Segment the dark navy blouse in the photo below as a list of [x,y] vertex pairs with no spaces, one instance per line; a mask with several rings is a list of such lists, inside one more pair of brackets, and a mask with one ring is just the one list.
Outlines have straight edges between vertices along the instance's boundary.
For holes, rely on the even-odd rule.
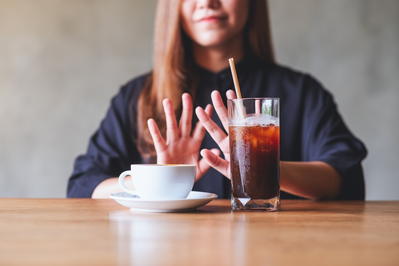
[[[236,65],[238,75],[243,98],[254,97],[280,97],[280,157],[282,161],[323,161],[337,169],[342,175],[343,179],[341,191],[337,199],[364,199],[365,195],[364,180],[361,162],[365,157],[367,153],[365,146],[348,129],[338,112],[332,97],[315,79],[308,75],[278,65],[247,58]],[[129,108],[132,108],[134,115],[138,97],[149,75],[144,75],[131,81],[121,88],[118,94],[113,98],[109,109],[99,128],[90,139],[89,146],[86,153],[76,158],[73,172],[69,180],[67,192],[67,197],[91,197],[93,191],[98,184],[107,178],[116,177],[123,171],[130,169],[130,164],[144,163],[133,141],[131,135],[132,126]],[[218,90],[223,97],[228,89],[234,89],[230,69],[226,68],[218,73],[213,73],[196,66],[200,78],[196,95],[194,105],[204,107],[211,102],[210,94],[214,90]],[[221,198],[231,198],[231,185],[229,180],[214,169],[210,169],[194,186],[193,190],[216,193]],[[213,148],[218,146],[207,133],[202,144],[202,148]],[[281,198],[299,198],[282,191]],[[212,118],[223,128],[215,112]],[[194,123],[198,120],[194,115]]]

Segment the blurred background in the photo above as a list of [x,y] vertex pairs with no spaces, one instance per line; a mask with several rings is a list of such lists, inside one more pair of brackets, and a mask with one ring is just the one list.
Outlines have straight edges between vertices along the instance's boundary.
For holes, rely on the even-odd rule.
[[[72,171],[75,157],[86,150],[89,138],[97,128],[109,105],[111,97],[117,93],[119,87],[135,76],[151,70],[153,26],[156,0],[0,0],[0,197],[65,197],[68,178]],[[340,112],[353,133],[366,143],[369,153],[363,165],[366,179],[366,200],[399,200],[399,86],[399,0],[269,0],[271,22],[277,61],[282,64],[313,75],[334,95]]]

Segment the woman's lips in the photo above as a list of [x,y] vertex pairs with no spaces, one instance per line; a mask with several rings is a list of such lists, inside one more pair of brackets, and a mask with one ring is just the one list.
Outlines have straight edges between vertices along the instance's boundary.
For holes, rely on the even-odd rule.
[[227,19],[227,17],[225,16],[207,16],[209,17],[205,17],[199,20],[198,22],[207,22],[211,23],[213,22],[217,22]]

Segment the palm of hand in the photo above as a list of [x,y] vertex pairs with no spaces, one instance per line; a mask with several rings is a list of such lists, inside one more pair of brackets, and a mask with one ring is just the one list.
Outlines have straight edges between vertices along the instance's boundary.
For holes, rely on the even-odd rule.
[[[229,137],[210,117],[203,109],[198,107],[196,110],[197,117],[198,117],[202,124],[206,129],[222,151],[225,158],[223,159],[216,155],[210,151],[205,149],[200,152],[206,162],[222,174],[229,178],[230,178],[230,158]],[[227,110],[223,103],[222,99],[218,91],[214,91],[211,96],[212,96],[212,101],[215,107],[215,109],[222,123],[225,130],[228,131],[228,115]],[[226,95],[228,99],[232,99],[236,98],[234,92],[228,91]]]
[[[186,93],[182,95],[183,109],[179,126],[177,124],[173,107],[171,102],[168,98],[163,101],[167,129],[166,130],[166,142],[163,138],[154,119],[148,119],[148,125],[154,144],[157,155],[157,164],[192,164],[197,165],[197,172],[196,181],[211,167],[203,159],[199,160],[199,149],[206,132],[205,129],[199,121],[191,133],[192,123],[192,118],[193,110],[191,96]],[[209,104],[205,111],[208,115],[212,115],[212,108]],[[218,154],[218,151],[211,151],[215,154]]]
[[200,146],[202,142],[198,140],[191,137],[181,137],[178,139],[170,142],[166,142],[165,149],[161,150],[157,153],[157,164],[191,164],[198,165],[199,153]]

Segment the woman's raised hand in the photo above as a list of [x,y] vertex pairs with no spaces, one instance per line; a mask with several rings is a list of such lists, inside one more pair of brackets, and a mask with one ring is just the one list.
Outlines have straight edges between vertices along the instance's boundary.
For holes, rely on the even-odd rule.
[[[166,118],[166,142],[163,138],[154,119],[148,119],[148,125],[150,133],[152,137],[157,155],[157,164],[192,164],[197,165],[197,170],[196,181],[210,168],[210,165],[204,161],[204,159],[199,160],[199,150],[206,131],[200,122],[197,123],[192,132],[192,125],[193,105],[191,97],[187,92],[182,95],[182,102],[183,108],[179,126],[177,123],[172,103],[168,98],[163,101],[163,105]],[[209,118],[212,114],[212,106],[208,105],[203,111]],[[218,157],[220,153],[218,149],[213,149],[209,152]]]
[[[201,107],[196,107],[196,113],[199,120],[215,141],[218,145],[222,151],[225,159],[220,158],[218,154],[216,154],[212,151],[205,149],[201,150],[201,154],[204,160],[211,166],[224,175],[230,179],[230,159],[229,140],[229,136],[220,128],[218,126],[210,117],[207,111],[202,109]],[[228,132],[228,115],[227,110],[223,103],[223,101],[218,91],[213,91],[211,95],[213,104],[216,111],[223,125],[224,129]],[[236,97],[234,91],[230,90],[226,94],[228,99],[235,99]]]

